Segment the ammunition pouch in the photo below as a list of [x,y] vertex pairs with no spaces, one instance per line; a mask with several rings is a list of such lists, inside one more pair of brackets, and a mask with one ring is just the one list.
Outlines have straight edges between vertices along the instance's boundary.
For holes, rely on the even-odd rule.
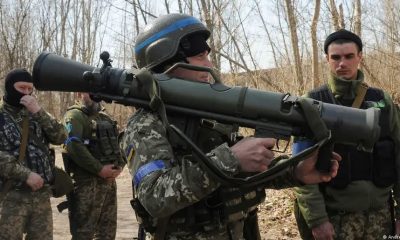
[[375,147],[373,155],[374,156],[373,177],[373,181],[376,186],[381,187],[387,187],[394,183],[397,178],[395,168],[395,145],[393,139],[385,139],[378,141],[375,145]]
[[[257,218],[257,205],[265,200],[265,193],[264,189],[243,189],[239,190],[230,188],[228,191],[221,189],[215,191],[214,193],[202,200],[173,214],[169,219],[168,224],[168,232],[180,231],[191,232],[202,232],[213,231],[219,228],[224,228],[228,222],[233,222],[242,220],[247,222],[247,229],[249,236],[257,236],[254,229],[258,229]],[[155,218],[151,217],[142,205],[137,199],[132,199],[131,204],[135,211],[137,220],[147,232],[154,234],[157,229],[157,223]],[[258,239],[256,238],[245,238],[248,239]]]
[[68,173],[67,173],[62,169],[58,167],[55,167],[53,172],[54,176],[54,181],[51,188],[52,189],[53,197],[57,197],[55,198],[61,197],[69,193],[73,190],[73,183],[71,178]]
[[116,163],[121,157],[121,155],[118,144],[118,133],[115,122],[95,120],[92,120],[92,138],[90,141],[88,148],[92,155],[97,159],[103,164]]

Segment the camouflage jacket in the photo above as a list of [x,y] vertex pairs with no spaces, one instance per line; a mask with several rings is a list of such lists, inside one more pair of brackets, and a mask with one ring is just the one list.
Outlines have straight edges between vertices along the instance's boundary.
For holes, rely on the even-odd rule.
[[[389,106],[390,112],[389,121],[390,119],[390,128],[391,136],[395,144],[395,155],[397,178],[397,182],[392,186],[381,188],[377,187],[373,182],[364,180],[353,181],[345,189],[337,189],[327,186],[321,191],[320,185],[306,185],[296,189],[296,193],[300,210],[304,217],[309,227],[314,227],[328,220],[327,208],[335,211],[347,211],[351,212],[360,211],[366,211],[374,209],[379,209],[387,206],[390,192],[393,188],[396,202],[400,201],[400,193],[399,189],[400,183],[400,120],[396,107],[388,94],[384,93],[384,99],[385,105]],[[336,97],[346,97],[351,105],[351,98],[354,99],[357,86],[363,82],[363,75],[360,70],[358,80],[349,81],[336,78],[332,76],[327,85]],[[400,218],[400,208],[398,204],[395,208],[396,219]]]
[[[124,136],[122,139],[121,146],[127,158],[129,168],[134,180],[136,197],[152,217],[156,218],[160,218],[169,216],[204,199],[222,185],[197,162],[188,160],[191,158],[175,159],[174,151],[167,137],[167,132],[158,115],[143,109],[140,109],[129,119]],[[207,154],[213,164],[227,175],[232,176],[238,174],[240,171],[239,163],[226,143],[217,146]],[[285,174],[270,182],[270,187],[279,188],[293,186],[293,179],[290,171]],[[192,239],[227,239],[225,233],[217,233],[224,237],[216,238],[216,235],[207,237],[207,233],[198,233]],[[163,166],[152,172],[145,169],[152,163]],[[243,233],[239,233],[239,239],[243,237]],[[181,164],[175,164],[173,163],[180,160]],[[243,230],[243,226],[238,228]]]
[[[64,124],[68,133],[68,138],[64,146],[69,158],[73,161],[73,163],[70,170],[74,173],[73,176],[76,179],[86,178],[96,176],[101,170],[104,164],[90,152],[89,146],[96,138],[96,129],[94,129],[97,121],[106,121],[111,123],[115,123],[104,111],[88,114],[83,111],[84,106],[79,102],[75,105],[70,107],[64,116]],[[118,150],[119,157],[116,162],[107,162],[123,167],[125,164]],[[114,144],[118,147],[117,139],[115,138],[116,143]]]
[[[52,169],[54,166],[54,160],[50,153],[49,147],[49,143],[57,145],[61,144],[66,139],[66,133],[62,124],[58,123],[53,117],[42,109],[38,112],[34,114],[29,113],[25,108],[19,109],[2,102],[0,106],[0,169],[1,167],[0,176],[3,182],[8,179],[13,179],[23,183],[27,178],[30,172],[36,172],[44,179],[45,183],[51,183],[53,176]],[[20,123],[24,116],[29,116],[29,128],[28,141],[25,160],[20,163],[18,160],[21,137],[21,128]]]

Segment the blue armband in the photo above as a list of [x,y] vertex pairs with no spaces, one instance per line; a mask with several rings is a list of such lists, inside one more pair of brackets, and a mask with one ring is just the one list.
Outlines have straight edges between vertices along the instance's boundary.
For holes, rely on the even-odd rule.
[[160,160],[155,160],[144,165],[139,168],[134,177],[134,183],[135,187],[137,187],[144,177],[153,172],[159,170],[166,168],[164,161]]
[[299,140],[295,141],[293,145],[292,146],[292,154],[293,156],[310,147],[314,145],[315,144],[314,141],[308,140],[309,139],[305,139],[303,140]]
[[64,145],[68,145],[70,142],[75,141],[82,142],[80,138],[74,136],[70,136],[72,137],[69,137],[65,140]]

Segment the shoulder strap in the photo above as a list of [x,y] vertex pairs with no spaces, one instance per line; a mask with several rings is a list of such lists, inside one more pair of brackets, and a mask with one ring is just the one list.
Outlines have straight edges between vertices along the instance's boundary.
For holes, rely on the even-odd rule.
[[19,156],[18,161],[22,162],[25,157],[27,144],[27,143],[29,131],[29,120],[28,116],[25,116],[22,122],[22,131],[21,142],[19,150]]
[[367,84],[363,82],[364,83],[359,84],[359,85],[356,92],[356,97],[353,102],[352,105],[353,108],[360,108],[361,105],[363,101],[365,96],[368,89],[369,88]]

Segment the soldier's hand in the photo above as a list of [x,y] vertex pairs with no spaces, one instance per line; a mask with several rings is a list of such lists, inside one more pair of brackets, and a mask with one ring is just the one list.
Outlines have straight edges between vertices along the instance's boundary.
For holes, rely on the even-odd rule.
[[37,100],[34,96],[30,95],[26,95],[21,98],[20,103],[21,104],[25,106],[29,112],[33,113],[37,113],[41,108]]
[[315,240],[333,240],[335,234],[333,225],[328,221],[327,221],[313,228],[312,229],[312,233]]
[[329,173],[323,173],[317,170],[315,166],[318,158],[318,151],[313,152],[308,158],[301,162],[296,166],[294,174],[296,179],[306,184],[315,184],[323,182],[327,182],[336,176],[339,166],[338,162],[342,159],[340,155],[334,152],[332,154],[331,164],[331,168]]
[[106,164],[108,165],[104,165],[101,170],[98,174],[98,175],[104,179],[111,178],[115,178],[114,175],[116,175],[117,171],[118,170],[114,169],[114,165],[112,164]]
[[34,172],[31,172],[28,176],[27,181],[26,179],[26,184],[33,190],[31,191],[36,191],[43,187],[44,181],[42,177],[38,174]]
[[120,174],[122,172],[122,168],[119,166],[114,166],[113,169],[115,170],[114,174],[114,178],[117,178]]
[[271,150],[275,144],[277,140],[270,138],[257,138],[249,137],[241,140],[231,147],[231,151],[238,160],[242,171],[247,172],[261,172],[267,170],[269,165],[274,158],[274,154]]

